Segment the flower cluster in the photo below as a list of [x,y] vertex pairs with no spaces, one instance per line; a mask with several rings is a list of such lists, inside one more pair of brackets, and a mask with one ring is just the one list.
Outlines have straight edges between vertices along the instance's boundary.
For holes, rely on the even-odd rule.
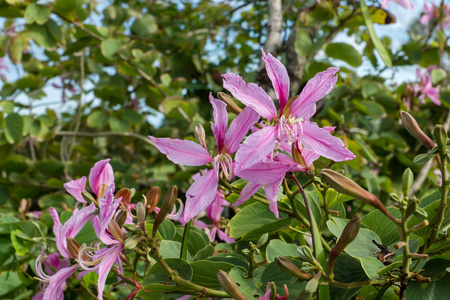
[[437,67],[432,65],[431,67],[427,68],[424,74],[422,73],[420,67],[417,71],[417,75],[420,80],[420,83],[416,83],[412,85],[407,85],[407,93],[406,104],[408,111],[411,106],[411,96],[418,97],[422,104],[425,104],[425,97],[429,98],[435,105],[440,106],[441,104],[439,97],[439,89],[432,86],[432,80],[431,71]]
[[[228,118],[226,104],[210,95],[209,99],[213,109],[214,122],[211,126],[217,145],[214,155],[211,156],[204,141],[195,142],[176,139],[150,137],[159,151],[176,164],[192,166],[201,166],[205,165],[211,168],[196,178],[186,194],[186,207],[182,220],[184,224],[201,213],[213,202],[216,197],[220,179],[229,180],[235,176],[249,181],[234,206],[242,204],[264,186],[265,194],[270,203],[270,209],[278,218],[277,197],[280,185],[287,172],[306,172],[314,167],[312,163],[321,156],[336,161],[345,161],[355,158],[340,139],[329,134],[335,129],[331,127],[321,128],[309,119],[316,113],[316,103],[335,87],[337,68],[330,68],[318,74],[308,82],[298,97],[289,98],[290,81],[286,69],[280,61],[261,50],[267,73],[272,83],[279,102],[278,112],[275,103],[262,88],[252,83],[246,83],[240,76],[230,73],[222,75],[225,89],[246,106],[231,123],[227,130]],[[246,138],[248,131],[253,132]]]

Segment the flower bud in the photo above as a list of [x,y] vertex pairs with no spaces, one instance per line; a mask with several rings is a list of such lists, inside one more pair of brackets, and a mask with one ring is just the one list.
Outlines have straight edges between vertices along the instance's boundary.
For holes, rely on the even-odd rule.
[[408,167],[404,172],[402,178],[402,185],[403,193],[404,197],[407,197],[409,194],[409,192],[414,180],[414,176],[412,172]]
[[195,126],[195,137],[198,143],[199,144],[205,149],[207,150],[206,141],[205,139],[206,137],[205,131],[203,126],[200,123]]
[[344,229],[336,244],[331,251],[329,255],[328,267],[330,276],[333,276],[333,269],[334,263],[337,258],[344,250],[356,237],[360,229],[361,225],[361,218],[357,213],[347,224]]
[[115,196],[115,199],[117,199],[121,198],[121,203],[125,205],[129,205],[131,202],[131,198],[133,194],[133,190],[127,188],[123,188],[117,192]]
[[86,201],[88,204],[93,203],[97,203],[95,199],[90,193],[86,191],[82,191],[81,194],[82,192],[83,197]]
[[416,121],[412,116],[412,115],[404,111],[400,111],[400,117],[404,125],[408,132],[418,140],[425,146],[430,150],[435,146],[433,142],[420,128]]
[[121,228],[119,226],[115,220],[111,220],[109,224],[108,223],[108,228],[111,234],[118,240],[123,243],[124,243],[125,239],[124,233],[123,233]]
[[153,238],[155,238],[157,230],[159,226],[169,213],[172,211],[177,199],[178,189],[176,185],[170,187],[165,195],[162,206],[154,221],[152,234]]
[[428,226],[429,225],[429,221],[427,220],[425,220],[420,223],[414,226],[409,229],[410,232],[413,231],[421,229]]
[[222,92],[219,92],[217,95],[218,99],[226,103],[229,110],[237,115],[241,113],[242,111],[242,109],[238,106],[235,103],[230,96]]
[[265,234],[260,237],[256,245],[256,248],[260,248],[261,247],[268,241],[268,238],[269,236],[267,232]]
[[299,279],[302,280],[306,281],[310,280],[313,276],[300,270],[292,261],[284,257],[279,256],[275,256],[275,261],[280,270],[289,275]]
[[337,172],[333,170],[329,169],[322,169],[320,172],[321,178],[334,189],[338,192],[344,194],[349,195],[357,199],[378,209],[389,218],[398,224],[399,221],[389,213],[385,207],[379,199],[374,195],[370,193],[362,188],[352,180]]
[[120,210],[116,217],[116,219],[115,219],[119,227],[122,228],[126,220],[127,216],[127,211],[125,210]]
[[293,143],[292,145],[292,149],[291,151],[293,160],[298,164],[304,166],[306,166],[306,163],[303,157],[300,152],[295,145],[297,143]]
[[405,217],[407,218],[416,211],[419,204],[420,200],[414,197],[412,198],[414,199],[408,199],[408,201],[405,213]]
[[136,214],[139,228],[145,232],[145,224],[146,212],[144,204],[142,202],[138,202],[136,206]]
[[297,250],[301,259],[314,265],[316,265],[316,260],[314,257],[312,250],[307,246],[301,246],[297,247]]
[[445,159],[446,153],[447,155],[447,139],[448,139],[446,131],[443,125],[436,125],[434,129],[434,138],[436,142],[439,152],[440,156]]
[[131,250],[135,249],[138,245],[138,244],[145,238],[141,236],[132,236],[127,238],[124,243],[124,248],[130,250]]
[[157,205],[159,201],[161,195],[161,191],[159,187],[157,186],[153,187],[152,187],[146,195],[145,197],[147,200],[147,213],[150,214],[154,211],[154,209]]
[[231,278],[228,273],[225,272],[221,270],[219,270],[217,274],[218,279],[220,284],[225,291],[226,292],[235,299],[242,300],[248,300],[242,294],[239,290],[235,283]]
[[79,253],[80,246],[78,242],[74,239],[70,237],[68,238],[67,239],[67,248],[72,255],[73,258],[77,258]]

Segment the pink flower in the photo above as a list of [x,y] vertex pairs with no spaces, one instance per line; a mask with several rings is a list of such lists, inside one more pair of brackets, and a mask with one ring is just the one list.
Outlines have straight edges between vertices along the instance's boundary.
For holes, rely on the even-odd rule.
[[284,142],[295,143],[297,149],[301,152],[305,149],[335,161],[343,161],[356,158],[346,147],[341,140],[333,136],[326,130],[317,126],[318,124],[308,121],[316,112],[316,102],[326,95],[333,89],[337,79],[335,75],[339,69],[331,68],[318,74],[308,82],[298,97],[288,105],[289,86],[290,82],[285,67],[275,58],[270,54],[266,55],[262,49],[263,59],[266,65],[266,70],[279,100],[280,109],[278,113],[273,102],[263,89],[252,83],[247,84],[240,76],[230,73],[222,75],[224,79],[224,88],[230,91],[233,96],[268,120],[268,125],[250,135],[241,146],[236,154],[235,160],[237,164],[236,170],[247,168],[265,159],[270,153],[273,158],[275,149]]
[[407,85],[407,105],[410,104],[410,95],[413,93],[416,98],[417,96],[424,105],[425,101],[425,97],[428,97],[434,103],[438,106],[442,105],[439,99],[439,89],[435,87],[432,87],[432,78],[430,73],[436,66],[432,66],[428,68],[427,67],[425,75],[421,73],[420,69],[417,69],[417,74],[420,80],[420,83],[413,84],[412,87]]
[[437,30],[444,30],[450,26],[450,6],[443,4],[440,8],[432,4],[428,5],[425,1],[424,6],[424,14],[421,16],[420,23],[426,27],[428,32],[430,24],[435,19],[440,19],[437,22]]
[[381,6],[383,9],[387,9],[388,5],[388,1],[393,2],[405,8],[406,9],[410,10],[414,9],[414,7],[410,0],[382,0],[381,5]]
[[225,232],[220,229],[221,216],[225,206],[227,206],[231,203],[223,199],[223,194],[219,192],[216,192],[216,195],[213,201],[206,209],[206,215],[212,224],[207,224],[201,221],[197,220],[195,222],[195,226],[201,229],[204,229],[212,243],[215,239],[218,234],[219,239],[224,241],[228,243],[232,243],[236,241],[225,233]]
[[[89,179],[89,183],[94,194],[97,195],[99,188],[101,184],[105,184],[109,186],[114,183],[114,175],[112,167],[109,163],[110,159],[106,159],[97,162],[90,170]],[[81,193],[87,190],[85,189],[87,180],[85,176],[83,177],[79,179],[73,180],[64,184],[66,191],[74,197],[78,202],[82,203],[86,203]]]
[[259,119],[258,114],[250,108],[244,109],[231,123],[227,132],[227,119],[226,104],[216,99],[210,93],[210,102],[213,107],[213,115],[215,122],[211,124],[212,131],[216,139],[217,145],[217,150],[215,156],[211,157],[207,149],[195,142],[184,140],[165,138],[157,138],[150,136],[156,147],[160,152],[166,155],[168,159],[177,164],[192,166],[201,166],[207,164],[212,163],[213,169],[207,171],[193,183],[186,193],[186,201],[183,219],[184,224],[204,210],[213,201],[216,194],[220,174],[223,173],[225,177],[229,179],[233,176],[234,168],[233,161],[231,156],[239,147],[242,140],[249,130]]

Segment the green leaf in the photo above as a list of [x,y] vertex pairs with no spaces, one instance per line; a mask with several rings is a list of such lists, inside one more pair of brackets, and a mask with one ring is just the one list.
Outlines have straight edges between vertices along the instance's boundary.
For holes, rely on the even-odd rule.
[[16,272],[3,272],[0,276],[0,296],[3,296],[9,293],[23,284],[19,276]]
[[16,253],[21,256],[25,255],[29,252],[30,248],[32,245],[31,243],[20,238],[20,234],[24,234],[22,230],[18,229],[11,231],[11,236],[10,234],[12,244]]
[[208,258],[206,260],[210,261],[225,262],[241,268],[246,270],[250,267],[246,259],[242,255],[231,253],[221,253],[216,255],[215,255]]
[[131,31],[136,34],[140,36],[147,36],[152,33],[156,32],[158,29],[158,27],[155,20],[153,16],[149,14],[145,14],[142,18],[137,18],[131,27]]
[[37,44],[46,48],[52,48],[56,46],[57,42],[57,41],[54,36],[50,31],[48,26],[44,25],[39,25],[35,23],[29,25],[27,25],[26,28],[30,34]]
[[167,240],[162,240],[160,244],[160,252],[163,258],[163,259],[170,258],[179,258],[180,256],[181,247],[181,243],[177,241]]
[[166,219],[159,225],[158,230],[158,231],[161,236],[164,240],[171,240],[175,237],[176,233],[176,227],[170,220]]
[[222,270],[228,273],[236,266],[232,264],[224,262],[211,261],[205,260],[196,261],[189,263],[193,271],[193,275],[191,280],[192,282],[209,288],[220,289],[221,287],[217,277],[218,270]]
[[64,165],[58,160],[46,159],[42,159],[44,160],[37,161],[35,164],[35,168],[41,172],[43,174],[50,177],[58,177],[58,178],[63,175],[64,169]]
[[0,233],[4,233],[9,234],[13,231],[15,230],[19,230],[26,234],[27,236],[32,237],[41,237],[46,235],[47,231],[48,230],[46,225],[39,221],[20,221],[16,222],[12,221],[13,222],[4,222],[0,223]]
[[422,153],[424,154],[420,154],[413,158],[413,164],[420,165],[422,165],[426,163],[430,160],[436,156],[436,154],[430,153]]
[[[412,235],[420,237],[425,237],[423,238],[429,237],[433,229],[432,225],[435,224],[437,217],[437,210],[440,205],[440,200],[437,200],[422,209],[428,214],[427,220],[428,219],[430,225],[419,230],[413,231]],[[416,217],[418,216],[414,215],[407,221],[408,228],[412,227],[420,223],[426,219],[422,216]],[[445,228],[450,222],[450,209],[448,205],[445,210],[444,219],[441,228]]]
[[434,69],[431,71],[432,83],[434,85],[438,84],[441,81],[445,78],[446,78],[447,74],[446,71],[440,68],[436,68],[438,69]]
[[229,273],[229,274],[231,278],[236,284],[237,285],[239,290],[242,294],[242,295],[248,299],[253,299],[255,294],[257,294],[258,289],[255,284],[254,280],[250,278],[244,278],[244,272],[239,268],[233,268]]
[[14,102],[12,101],[2,101],[2,108],[4,113],[9,114],[10,114],[14,112]]
[[108,117],[107,113],[103,110],[98,110],[93,112],[88,116],[87,121],[87,125],[92,128],[96,128],[101,129],[108,123]]
[[286,243],[278,239],[274,239],[269,242],[269,244],[266,249],[266,257],[269,262],[273,262],[276,256],[286,256],[293,257],[298,256],[297,247],[297,245],[289,243]]
[[[388,218],[379,210],[374,210],[362,218],[362,223],[367,229],[371,230],[377,234],[381,238],[382,244],[388,246],[393,244],[400,240],[400,236],[397,225]],[[388,207],[387,209],[394,217],[399,218],[401,217],[401,212],[397,208],[393,207]]]
[[[140,285],[147,285],[153,283],[167,284],[172,282],[169,277],[169,276],[162,266],[158,263],[155,263],[150,269],[142,281]],[[181,259],[177,258],[168,258],[164,259],[167,264],[172,270],[177,271],[179,276],[187,280],[191,280],[193,277],[193,270],[189,264],[185,261]]]
[[[344,251],[352,256],[359,258],[370,257],[374,257],[374,253],[379,250],[377,246],[371,241],[374,240],[379,243],[381,243],[381,241],[377,234],[368,229],[362,228],[359,231],[357,236],[354,241],[347,246]],[[342,219],[338,218],[332,218],[332,220],[327,221],[327,226],[330,231],[338,238],[340,237],[344,228],[349,220]]]
[[142,116],[138,111],[131,109],[126,109],[122,112],[124,113],[124,118],[128,120],[130,122],[137,125],[141,124],[142,122],[143,117]]
[[4,120],[4,125],[3,123],[5,137],[9,144],[14,144],[20,141],[22,137],[23,133],[23,128],[24,126],[23,119],[20,115],[16,113],[11,113],[13,114],[8,114]]
[[118,119],[114,117],[110,117],[112,118],[109,118],[109,125],[112,131],[119,132],[125,132],[129,131],[131,125],[130,124],[128,120],[122,119]]
[[121,42],[116,39],[110,38],[102,41],[101,46],[101,52],[106,59],[114,60],[115,56],[115,54],[119,51],[122,46]]
[[407,288],[405,293],[406,295],[406,299],[411,300],[426,300],[447,299],[450,292],[450,273],[446,273],[444,277],[438,280],[427,283],[420,283],[416,281],[410,281]]
[[193,260],[195,261],[200,260],[206,259],[212,256],[214,252],[214,247],[210,245],[207,245],[207,246],[197,252]]
[[357,50],[352,46],[346,43],[330,43],[332,44],[328,44],[325,48],[325,54],[329,57],[337,59],[344,61],[350,65],[350,66],[357,67],[361,65],[362,61],[361,56]]
[[392,62],[390,58],[388,53],[378,37],[373,27],[373,23],[372,20],[371,15],[366,4],[364,0],[361,0],[360,3],[361,7],[361,11],[368,30],[369,34],[374,45],[387,67],[391,68],[392,66]]
[[39,5],[35,3],[29,3],[25,11],[24,17],[26,21],[27,24],[31,24],[35,22],[40,25],[42,25],[46,23],[50,16],[51,12],[51,8],[48,6]]
[[290,218],[284,213],[280,212],[278,220],[270,210],[268,206],[258,202],[245,207],[231,219],[228,225],[230,229],[230,237],[235,238],[240,238],[243,240],[256,240],[263,234],[267,232],[272,233],[280,230],[289,226],[291,222]]
[[373,280],[378,278],[379,276],[377,272],[381,269],[385,267],[383,263],[381,261],[374,257],[363,257],[365,258],[360,258],[361,265],[363,268],[366,274],[369,278]]

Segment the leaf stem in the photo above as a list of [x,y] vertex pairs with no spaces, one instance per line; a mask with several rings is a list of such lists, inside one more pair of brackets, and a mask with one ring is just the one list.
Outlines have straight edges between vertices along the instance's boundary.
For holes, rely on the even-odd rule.
[[184,230],[181,249],[180,256],[180,258],[186,260],[187,258],[188,242],[189,238],[189,234],[192,220],[189,220],[186,224]]

